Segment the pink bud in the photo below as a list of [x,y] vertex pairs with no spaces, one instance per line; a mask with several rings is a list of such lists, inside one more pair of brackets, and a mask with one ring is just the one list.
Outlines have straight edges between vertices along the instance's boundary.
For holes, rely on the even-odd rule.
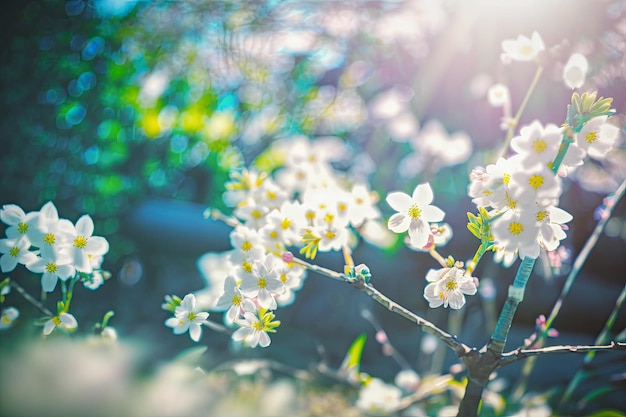
[[288,263],[293,262],[294,257],[292,253],[288,251],[287,251],[282,254],[282,259],[283,261]]
[[388,343],[388,338],[386,334],[383,330],[379,330],[378,332],[377,330],[375,337],[378,343],[382,344]]

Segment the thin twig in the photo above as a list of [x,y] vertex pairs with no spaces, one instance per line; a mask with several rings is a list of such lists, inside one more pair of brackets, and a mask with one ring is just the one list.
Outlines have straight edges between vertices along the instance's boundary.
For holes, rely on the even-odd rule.
[[354,284],[356,288],[360,289],[377,302],[389,310],[413,322],[419,326],[424,330],[436,336],[456,353],[459,358],[471,351],[471,348],[456,339],[456,337],[444,331],[429,321],[414,313],[390,299],[368,283],[362,283],[349,276],[337,272],[320,266],[311,264],[299,258],[294,258],[293,261],[308,269],[336,280]]
[[626,343],[612,341],[609,345],[563,345],[532,349],[517,349],[513,351],[502,354],[502,357],[498,363],[497,367],[499,368],[509,364],[529,357],[552,353],[562,353],[566,352],[583,353],[611,350],[622,351],[626,351]]
[[48,317],[54,316],[54,314],[39,301],[36,299],[21,286],[15,281],[11,280],[10,285],[14,288],[29,302],[41,311]]

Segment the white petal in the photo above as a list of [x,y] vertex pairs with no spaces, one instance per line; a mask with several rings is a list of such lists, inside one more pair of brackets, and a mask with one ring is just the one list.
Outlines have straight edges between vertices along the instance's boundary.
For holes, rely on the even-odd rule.
[[432,222],[439,222],[443,220],[445,216],[445,212],[436,206],[429,205],[424,207],[422,211],[421,216],[425,221]]
[[43,291],[48,292],[52,292],[54,289],[58,280],[58,278],[55,274],[46,272],[42,275],[41,283]]
[[448,295],[448,302],[450,307],[454,309],[459,309],[463,307],[465,303],[465,299],[464,295],[460,292],[456,291],[451,291]]
[[401,192],[393,192],[388,194],[386,198],[386,202],[395,210],[399,212],[406,212],[414,203],[411,197],[405,193]]
[[54,204],[51,201],[47,203],[40,209],[40,213],[44,221],[51,221],[55,222],[59,220],[58,213],[58,212]]
[[424,183],[417,186],[414,191],[412,196],[414,201],[421,207],[429,205],[433,201],[434,195],[431,187],[428,183]]
[[106,254],[109,250],[109,246],[108,242],[105,238],[97,236],[93,236],[89,238],[85,247],[85,251],[90,254],[97,256]]
[[233,340],[238,341],[244,340],[248,338],[253,332],[254,331],[250,328],[246,327],[243,327],[236,330],[231,337]]
[[267,309],[274,310],[275,310],[277,306],[275,301],[273,297],[267,289],[263,288],[264,289],[259,290],[257,298],[257,300],[260,306]]
[[25,215],[24,211],[18,205],[12,204],[7,204],[9,205],[4,205],[0,211],[0,220],[8,225],[16,225],[20,223],[24,219]]
[[193,341],[198,342],[200,338],[202,330],[201,329],[200,325],[191,322],[189,330],[190,336]]
[[17,258],[8,254],[6,254],[1,257],[0,258],[0,269],[3,273],[10,272],[14,270],[18,263]]
[[259,339],[259,344],[261,347],[265,347],[269,346],[271,342],[270,338],[266,332],[260,332]]
[[64,327],[68,329],[73,329],[77,327],[78,325],[77,321],[73,315],[66,313],[61,313],[59,317],[60,320]]
[[48,320],[44,325],[43,330],[43,334],[47,336],[48,335],[53,331],[56,326],[52,320]]
[[406,214],[402,213],[396,213],[389,218],[388,224],[388,228],[392,231],[396,233],[402,233],[406,231],[409,227],[410,222],[410,218]]
[[424,247],[428,242],[428,237],[430,233],[430,229],[427,223],[421,219],[411,221],[408,230],[412,245],[418,248]]
[[177,327],[179,325],[180,321],[178,318],[174,317],[169,317],[165,322],[165,326],[173,328]]
[[77,234],[84,236],[88,238],[92,236],[94,228],[93,221],[89,215],[82,215],[78,220],[75,227]]

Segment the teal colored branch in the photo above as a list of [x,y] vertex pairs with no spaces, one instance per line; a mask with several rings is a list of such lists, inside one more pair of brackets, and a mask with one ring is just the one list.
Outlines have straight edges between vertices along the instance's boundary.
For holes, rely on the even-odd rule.
[[519,304],[523,299],[525,289],[529,278],[532,272],[536,258],[525,257],[522,261],[516,274],[513,284],[509,287],[508,296],[491,337],[487,346],[488,350],[501,355],[505,346],[515,313]]

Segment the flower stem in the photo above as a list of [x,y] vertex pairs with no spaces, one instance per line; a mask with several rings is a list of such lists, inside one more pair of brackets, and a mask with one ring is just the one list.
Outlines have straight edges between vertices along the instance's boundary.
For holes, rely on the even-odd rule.
[[[563,304],[564,300],[571,290],[572,286],[578,275],[603,232],[612,214],[613,209],[625,194],[626,190],[626,179],[620,185],[613,195],[613,203],[606,208],[606,213],[597,223],[592,233],[587,240],[575,260],[571,270],[566,279],[560,294],[551,311],[546,321],[545,326],[539,334],[535,345],[541,347],[547,335],[560,311]],[[512,394],[513,398],[521,398],[528,378],[536,361],[536,357],[532,356],[524,365],[521,376]]]
[[538,82],[543,70],[542,66],[538,66],[533,79],[519,108],[514,118],[511,122],[509,126],[505,140],[501,157],[506,158],[509,149],[510,143],[515,132],[515,130],[532,94]]
[[[567,403],[575,389],[582,380],[585,379],[588,373],[588,364],[594,359],[596,350],[590,350],[585,356],[582,366],[577,372],[568,385],[558,405],[563,405]],[[601,345],[608,342],[610,331],[614,324],[618,313],[626,299],[626,284],[623,288],[616,301],[612,311],[603,329],[596,339],[595,341],[595,345]]]
[[525,289],[536,260],[535,258],[525,257],[522,261],[516,274],[513,284],[509,287],[508,296],[497,322],[496,326],[486,348],[498,354],[502,354],[505,346],[512,323],[514,315],[519,304],[523,299]]
[[11,280],[10,285],[17,290],[17,292],[21,294],[27,301],[37,308],[47,316],[53,316],[52,312],[48,309],[40,302],[36,299],[15,281]]

